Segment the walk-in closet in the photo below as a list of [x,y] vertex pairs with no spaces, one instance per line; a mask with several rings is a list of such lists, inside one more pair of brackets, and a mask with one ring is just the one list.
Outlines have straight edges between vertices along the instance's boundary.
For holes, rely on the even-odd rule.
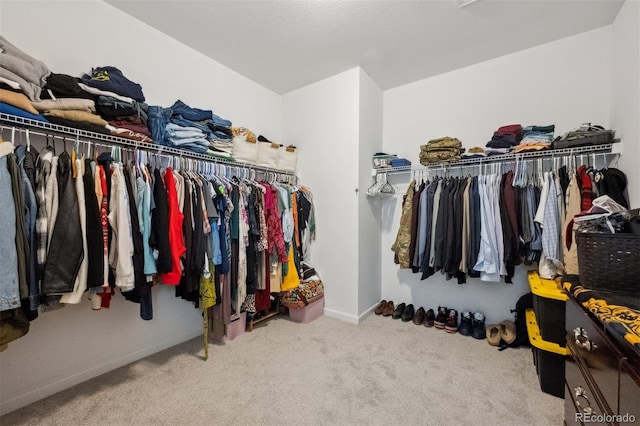
[[132,1],[0,0],[0,425],[89,424],[358,425],[371,424],[634,424],[640,416],[639,262],[640,248],[640,3],[634,0],[550,1],[439,0],[435,1]]

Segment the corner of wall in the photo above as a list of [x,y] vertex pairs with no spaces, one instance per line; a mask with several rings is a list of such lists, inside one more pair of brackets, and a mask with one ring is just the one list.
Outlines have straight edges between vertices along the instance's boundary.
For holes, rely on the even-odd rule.
[[361,67],[359,73],[359,118],[358,157],[358,273],[358,321],[364,318],[375,306],[380,299],[382,291],[381,276],[381,247],[382,237],[381,226],[382,206],[380,202],[367,196],[366,192],[372,183],[371,171],[372,167],[371,156],[382,149],[383,92],[374,80],[370,78]]

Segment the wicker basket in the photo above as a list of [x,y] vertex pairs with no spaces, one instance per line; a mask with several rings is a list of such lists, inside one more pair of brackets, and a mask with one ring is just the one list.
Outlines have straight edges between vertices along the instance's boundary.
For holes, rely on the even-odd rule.
[[610,291],[625,293],[637,296],[640,292],[640,235],[628,234],[584,233],[577,232],[579,278],[582,285],[587,289]]

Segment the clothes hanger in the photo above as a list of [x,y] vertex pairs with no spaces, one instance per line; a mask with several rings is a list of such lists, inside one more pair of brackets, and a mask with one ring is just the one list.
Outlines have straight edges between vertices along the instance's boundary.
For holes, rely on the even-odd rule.
[[395,194],[395,190],[389,182],[388,183],[387,177],[387,173],[383,173],[383,184],[378,191],[379,193],[386,194]]

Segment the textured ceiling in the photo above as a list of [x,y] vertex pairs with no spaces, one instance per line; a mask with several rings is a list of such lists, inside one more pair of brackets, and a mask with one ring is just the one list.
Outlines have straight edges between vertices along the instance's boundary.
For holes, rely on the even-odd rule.
[[611,24],[621,7],[624,0],[480,0],[458,9],[455,0],[408,1],[399,0],[375,1],[343,1],[271,0],[195,1],[107,0],[110,4],[273,91],[282,94],[360,65],[384,90]]

